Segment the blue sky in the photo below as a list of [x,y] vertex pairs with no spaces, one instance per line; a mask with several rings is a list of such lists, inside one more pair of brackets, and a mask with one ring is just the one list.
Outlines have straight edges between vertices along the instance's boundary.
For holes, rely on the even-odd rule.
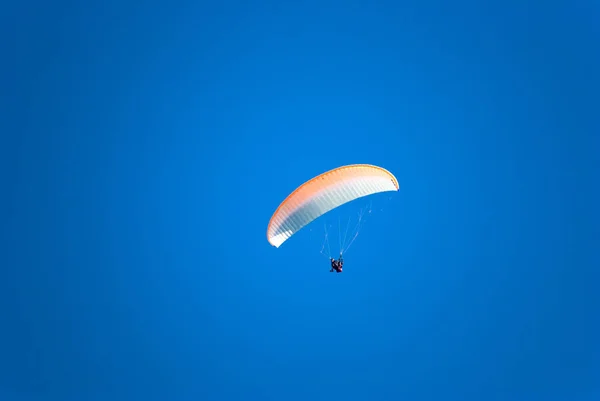
[[[132,2],[17,2],[3,5],[0,23],[3,42],[0,166],[3,187],[0,307],[0,397],[7,400],[313,400],[509,401],[598,399],[600,370],[599,263],[600,85],[599,7],[592,2],[356,1],[290,2]],[[374,198],[374,212],[347,256],[344,274],[332,274],[320,252],[323,221],[318,221],[276,250],[266,240],[266,224],[279,202],[300,183],[331,168],[350,163],[373,163],[393,171],[401,185],[399,193]],[[363,205],[356,202],[328,217],[329,223],[354,213]]]

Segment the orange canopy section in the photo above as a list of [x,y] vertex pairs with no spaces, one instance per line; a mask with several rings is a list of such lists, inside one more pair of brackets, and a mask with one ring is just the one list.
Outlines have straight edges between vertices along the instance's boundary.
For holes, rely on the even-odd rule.
[[377,193],[391,191],[399,191],[399,183],[392,173],[381,167],[365,164],[356,164],[339,167],[324,173],[304,183],[289,195],[279,206],[271,218],[267,230],[267,238],[270,244],[277,248],[302,228],[314,220],[333,209],[356,199]]

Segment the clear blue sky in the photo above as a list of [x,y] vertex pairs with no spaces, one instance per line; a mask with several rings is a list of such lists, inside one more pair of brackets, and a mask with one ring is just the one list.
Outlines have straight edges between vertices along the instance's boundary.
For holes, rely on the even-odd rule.
[[[337,400],[481,401],[596,400],[600,397],[599,193],[600,159],[600,7],[592,1],[354,1],[109,1],[33,2],[2,4],[0,31],[2,35],[1,161],[0,399],[9,401],[192,400],[326,401]],[[324,171],[348,163],[375,163],[395,173],[402,187],[368,223],[347,256],[344,274],[332,274],[309,230],[275,250],[266,240],[266,223],[281,200],[300,183]]]

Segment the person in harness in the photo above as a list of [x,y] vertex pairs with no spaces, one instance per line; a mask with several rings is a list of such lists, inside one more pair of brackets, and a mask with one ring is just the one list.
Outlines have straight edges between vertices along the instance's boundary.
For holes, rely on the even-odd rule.
[[343,259],[341,255],[340,256],[338,260],[337,260],[333,258],[330,258],[331,264],[331,268],[330,272],[332,272],[341,273],[343,270]]

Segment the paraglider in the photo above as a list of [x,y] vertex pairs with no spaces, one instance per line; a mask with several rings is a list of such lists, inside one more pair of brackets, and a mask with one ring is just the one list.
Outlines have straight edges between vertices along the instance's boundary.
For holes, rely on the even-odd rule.
[[342,273],[343,269],[343,259],[341,255],[340,255],[339,259],[330,258],[331,266],[331,268],[330,272],[336,271],[338,273]]
[[[278,248],[304,227],[326,213],[351,201],[378,193],[399,190],[398,181],[394,175],[384,168],[367,164],[354,164],[336,168],[319,175],[302,184],[296,189],[281,203],[272,216],[267,227],[267,240],[273,246]],[[336,263],[337,269],[333,265],[334,258],[330,258],[332,263],[332,269],[341,273],[343,261],[341,257],[342,249],[340,249],[340,258]]]

